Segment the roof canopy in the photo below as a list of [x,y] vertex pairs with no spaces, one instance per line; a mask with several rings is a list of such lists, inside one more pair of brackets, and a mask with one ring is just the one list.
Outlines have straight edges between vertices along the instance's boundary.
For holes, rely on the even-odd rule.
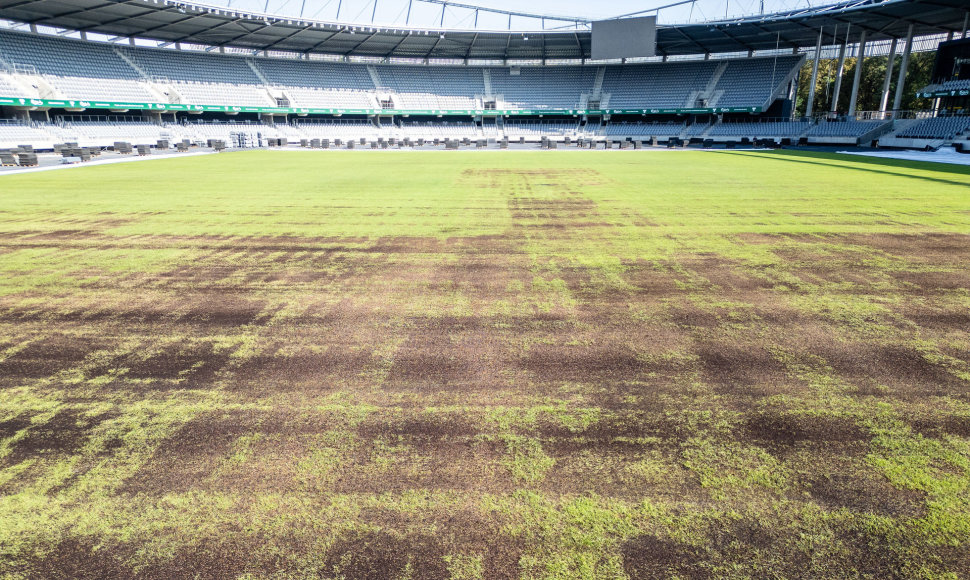
[[[378,57],[469,59],[589,59],[591,34],[588,30],[517,32],[395,28],[305,20],[252,13],[173,0],[0,0],[0,19],[110,35],[261,50],[275,50]],[[857,0],[828,6],[737,19],[658,27],[658,55],[677,55],[813,47],[822,28],[824,45],[843,41],[848,30],[850,42],[856,42],[861,32],[866,30],[869,40],[904,38],[911,23],[916,36],[962,31],[967,11],[967,0]]]

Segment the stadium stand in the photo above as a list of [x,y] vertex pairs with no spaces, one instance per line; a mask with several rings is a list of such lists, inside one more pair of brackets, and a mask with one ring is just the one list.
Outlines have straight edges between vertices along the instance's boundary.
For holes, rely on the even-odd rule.
[[146,122],[116,121],[109,122],[73,122],[62,125],[61,134],[65,136],[65,141],[76,142],[81,146],[107,146],[117,141],[130,141],[137,144],[154,143],[159,140],[170,136],[171,130],[164,126]]
[[689,98],[701,92],[709,83],[719,64],[711,61],[664,63],[607,68],[603,83],[603,92],[608,95],[606,106],[613,108],[654,108],[696,106]]
[[177,53],[177,59],[163,51],[146,49],[121,48],[123,52],[142,69],[148,73],[156,84],[164,85],[170,82],[170,87],[177,91],[177,95],[169,95],[173,102],[247,106],[275,106],[276,102],[272,100],[264,85],[243,58],[237,57],[184,52]]
[[480,99],[475,97],[485,95],[484,79],[481,69],[474,68],[444,67],[384,66],[375,68],[385,88],[392,90],[394,94],[393,100],[396,108],[409,109],[472,109],[481,108]]
[[528,140],[539,139],[544,136],[555,137],[566,137],[564,136],[577,137],[583,133],[577,121],[566,122],[544,121],[540,122],[526,121],[518,119],[506,121],[504,129],[505,136],[512,138],[524,137]]
[[864,121],[853,121],[823,121],[812,127],[804,136],[811,137],[847,137],[858,138],[875,130],[891,124],[891,122],[882,120]]
[[[16,95],[24,90],[14,84],[12,80],[8,78],[6,74],[0,71],[0,95]],[[22,95],[28,97],[35,97],[35,94]]]
[[[34,69],[56,90],[54,96],[72,99],[99,99],[237,106],[272,107],[283,97],[292,107],[377,108],[377,97],[388,93],[395,109],[475,109],[483,107],[485,98],[497,100],[497,109],[576,109],[586,107],[593,95],[600,66],[495,67],[374,65],[371,72],[366,65],[330,62],[250,57],[125,46],[1,30],[0,57],[27,76]],[[795,56],[727,61],[688,61],[604,67],[600,106],[620,108],[695,107],[697,98],[708,98],[719,106],[763,107],[774,90],[793,73],[802,57]],[[11,83],[0,84],[5,96],[28,96]],[[485,76],[490,77],[491,95],[486,87]]]
[[[208,123],[201,122],[176,125],[165,125],[177,137],[188,139],[195,143],[206,143],[212,140],[220,140],[225,142],[228,148],[239,142],[240,137],[250,145],[258,143],[259,137],[267,137],[272,128],[258,123],[240,123],[228,122]],[[236,140],[232,137],[236,135]]]
[[613,137],[649,137],[653,136],[660,137],[675,137],[679,135],[685,130],[685,123],[612,123],[606,126],[606,135]]
[[711,102],[712,106],[725,107],[764,106],[779,86],[789,78],[800,61],[798,55],[774,58],[756,58],[728,62],[726,68],[715,85]]
[[493,91],[497,95],[501,95],[504,108],[515,109],[571,109],[583,107],[582,96],[592,91],[597,71],[595,67],[529,67],[527,68],[495,68],[489,69]]
[[291,105],[297,107],[375,108],[377,104],[373,94],[376,88],[365,66],[361,65],[347,64],[340,66],[309,61],[300,61],[262,58],[253,60],[255,65],[272,85],[283,90],[290,98]]
[[380,136],[380,129],[368,121],[344,120],[319,121],[298,121],[295,126],[308,137],[313,138],[344,139],[357,139],[361,138],[376,139]]
[[970,116],[954,116],[952,117],[941,117],[929,118],[913,125],[896,134],[896,137],[903,138],[930,139],[954,139],[970,129]]
[[477,138],[481,136],[478,130],[477,125],[473,122],[452,121],[436,122],[418,122],[406,121],[402,123],[400,135],[415,138],[423,138],[427,139],[442,138]]
[[[810,143],[857,143],[864,137],[870,141],[897,127],[885,140],[953,140],[970,130],[968,117],[939,117],[920,121],[802,120],[760,118],[753,116],[777,105],[806,57],[796,54],[742,58],[675,60],[628,64],[478,66],[347,62],[334,59],[278,58],[269,53],[224,54],[214,51],[151,48],[0,29],[0,98],[63,100],[61,112],[21,102],[17,121],[0,124],[0,147],[28,143],[47,149],[54,143],[76,142],[83,146],[108,146],[117,141],[148,143],[163,139],[188,139],[194,142],[258,143],[261,138],[312,139],[504,139],[535,141],[545,138],[648,138],[727,142],[743,139],[808,139]],[[98,99],[116,103],[142,103],[143,117],[116,118],[131,106],[101,106],[100,121],[55,116],[83,111]],[[945,90],[970,88],[970,80],[949,80],[933,86]],[[151,110],[158,104],[186,106],[177,114]],[[522,113],[496,118],[481,113],[491,108]],[[573,114],[576,109],[589,109],[588,117]]]
[[711,137],[786,138],[796,138],[809,131],[812,127],[812,123],[807,121],[769,121],[754,123],[721,123],[714,126],[707,134]]
[[[144,85],[139,74],[116,53],[111,45],[33,35],[13,33],[4,31],[0,37],[0,57],[18,74],[34,78],[32,84],[37,84],[38,79],[48,84],[54,92],[50,97],[71,99],[102,99],[152,101],[157,99]],[[4,96],[33,96],[14,94]],[[8,86],[7,91],[16,89]],[[40,97],[46,96],[41,92]]]
[[970,79],[959,79],[943,82],[940,86],[940,90],[965,90],[970,89]]
[[57,137],[44,129],[12,121],[0,123],[0,148],[13,148],[23,144],[30,144],[39,149],[47,149],[52,147],[54,143],[58,141]]
[[701,122],[697,122],[692,124],[688,126],[684,132],[684,136],[688,138],[700,137],[707,133],[711,127],[710,123]]

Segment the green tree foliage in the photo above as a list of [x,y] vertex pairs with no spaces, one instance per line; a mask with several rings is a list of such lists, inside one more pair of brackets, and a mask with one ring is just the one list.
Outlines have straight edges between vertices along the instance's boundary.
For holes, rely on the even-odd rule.
[[[916,91],[930,83],[936,52],[911,53],[908,69],[906,84],[901,106],[902,110],[925,109],[931,107],[931,99],[916,98]],[[879,110],[888,57],[884,56],[866,57],[860,82],[857,111]],[[814,114],[830,111],[838,72],[838,59],[824,59],[819,62],[814,108]],[[841,88],[836,109],[841,115],[848,111],[852,86],[858,59],[846,57]],[[804,64],[799,76],[799,84],[796,101],[796,115],[801,116],[805,114],[812,71],[813,62],[810,58]],[[889,96],[888,108],[892,108],[902,56],[898,53],[895,58]]]

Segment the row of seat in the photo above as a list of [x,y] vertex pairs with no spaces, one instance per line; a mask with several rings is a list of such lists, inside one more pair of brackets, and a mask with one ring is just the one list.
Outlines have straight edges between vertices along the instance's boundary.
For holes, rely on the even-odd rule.
[[953,139],[967,131],[970,130],[970,116],[954,116],[952,117],[939,117],[929,118],[913,125],[895,135],[898,137],[905,138],[930,139]]
[[[163,98],[175,103],[274,107],[285,96],[293,107],[322,108],[377,108],[379,99],[389,99],[396,109],[472,109],[484,106],[484,100],[496,100],[496,107],[508,109],[570,109],[587,107],[591,99],[608,108],[693,107],[692,98],[703,92],[716,96],[712,106],[761,107],[800,62],[800,56],[719,61],[663,62],[602,66],[473,67],[457,66],[368,65],[317,60],[296,60],[126,46],[0,29],[0,60],[29,77],[34,70],[64,98],[153,102]],[[0,87],[6,94],[23,92],[10,84]],[[716,71],[724,70],[712,92]],[[2,94],[6,96],[37,97],[42,95]],[[602,84],[597,88],[597,76],[602,68]]]
[[[232,132],[243,132],[296,140],[306,137],[340,139],[391,137],[433,138],[572,137],[644,138],[648,137],[773,138],[821,137],[858,138],[891,121],[824,121],[816,124],[808,121],[725,122],[712,125],[701,122],[688,125],[684,123],[628,122],[611,123],[604,126],[582,125],[577,121],[558,121],[527,119],[509,119],[502,125],[488,123],[480,126],[470,121],[405,121],[399,125],[378,126],[367,120],[332,119],[325,121],[297,120],[293,124],[267,125],[253,123],[211,122],[160,125],[144,122],[80,122],[24,125],[11,122],[0,123],[0,148],[30,143],[42,149],[55,142],[77,142],[85,146],[103,145],[122,140],[152,142],[162,138],[200,140],[215,138],[229,140]],[[950,138],[970,130],[970,117],[942,117],[926,120],[900,133],[899,137],[924,138]]]

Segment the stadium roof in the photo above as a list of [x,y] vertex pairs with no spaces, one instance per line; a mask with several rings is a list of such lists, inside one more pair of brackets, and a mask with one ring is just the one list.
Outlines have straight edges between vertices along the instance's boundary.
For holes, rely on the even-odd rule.
[[[589,59],[591,36],[588,30],[516,32],[389,27],[317,21],[241,11],[179,0],[0,0],[0,19],[117,36],[262,50],[274,50],[394,58],[497,59]],[[911,23],[916,36],[962,31],[968,9],[966,0],[854,0],[833,5],[717,21],[658,27],[658,55],[678,55],[814,47],[822,28],[824,45],[844,40],[848,24],[850,42],[856,41],[864,29],[871,40],[905,37]]]

